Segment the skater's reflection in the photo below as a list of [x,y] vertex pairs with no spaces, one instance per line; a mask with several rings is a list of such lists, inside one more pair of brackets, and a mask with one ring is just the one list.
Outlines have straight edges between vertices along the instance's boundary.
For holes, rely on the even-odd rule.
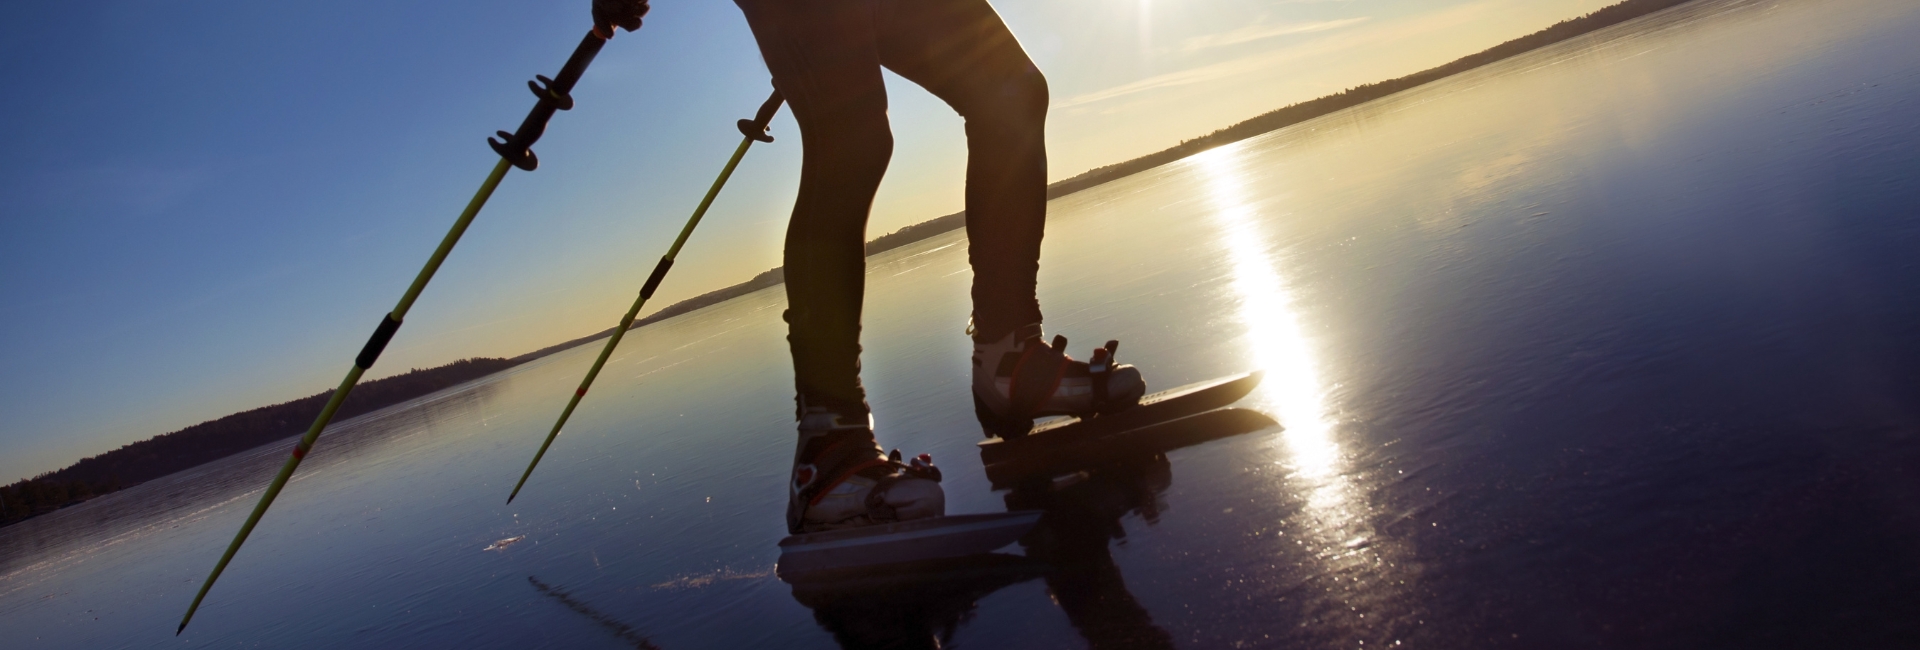
[[1043,576],[1053,599],[1092,648],[1101,650],[1127,648],[1173,648],[1169,633],[1154,625],[1149,614],[1129,592],[1109,550],[1109,542],[1124,535],[1121,518],[1136,511],[1150,524],[1156,522],[1172,473],[1165,457],[1157,454],[1015,488],[1005,498],[1010,509],[1041,509],[1047,511],[1035,529],[1020,541],[1027,555],[990,554],[829,576],[816,575],[792,581],[794,599],[813,610],[817,622],[845,648],[938,648],[949,644],[959,625],[970,619],[978,600],[1004,587]]
[[984,554],[967,557],[899,565],[837,576],[816,574],[803,579],[784,578],[792,582],[794,599],[813,610],[816,621],[846,649],[891,648],[939,648],[948,645],[960,624],[970,618],[977,600],[1004,587],[1035,578],[1047,570],[1043,562],[1007,554]]
[[1171,484],[1170,465],[1164,455],[1156,455],[1015,489],[1005,498],[1010,510],[1043,508],[1046,512],[1036,529],[1020,542],[1029,558],[1046,562],[1053,569],[1044,577],[1054,600],[1091,647],[1097,650],[1174,648],[1170,635],[1153,623],[1150,616],[1129,591],[1110,551],[1109,541],[1125,537],[1121,517],[1136,512],[1150,525],[1156,524],[1163,505],[1161,496]]

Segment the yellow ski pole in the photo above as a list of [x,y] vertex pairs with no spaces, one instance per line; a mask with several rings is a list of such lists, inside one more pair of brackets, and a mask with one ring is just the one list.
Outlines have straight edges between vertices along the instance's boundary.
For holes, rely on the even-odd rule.
[[557,110],[568,110],[574,106],[570,91],[605,43],[605,39],[589,31],[553,80],[540,75],[528,84],[539,100],[515,133],[498,132],[499,141],[489,137],[488,143],[501,158],[392,311],[386,314],[355,360],[354,364],[273,480],[196,595],[176,631],[176,636],[183,631],[213,585],[288,481],[366,370],[371,367],[402,324],[404,317],[508,171],[510,165],[531,172],[539,163],[530,148],[543,134],[547,123]]
[[784,100],[777,89],[762,105],[753,119],[739,121],[738,126],[744,137],[665,255],[659,260],[628,312],[624,315],[564,409],[509,496],[507,504],[516,496],[576,408],[645,304],[650,299],[672,265],[678,254],[753,142],[772,142],[773,138],[766,133],[768,124]]

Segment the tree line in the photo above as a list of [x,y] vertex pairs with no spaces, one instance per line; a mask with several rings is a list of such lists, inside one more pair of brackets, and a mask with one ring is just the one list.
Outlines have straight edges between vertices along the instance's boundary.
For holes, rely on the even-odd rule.
[[[1435,81],[1578,36],[1685,3],[1691,0],[1627,0],[1563,22],[1430,69],[1401,77],[1350,88],[1342,92],[1283,107],[1146,156],[1098,168],[1049,185],[1048,199],[1056,198],[1197,154],[1221,146],[1247,139]],[[901,231],[917,229],[919,224]]]
[[[312,423],[333,392],[327,391],[302,398],[233,414],[133,443],[77,462],[68,467],[0,487],[0,525],[5,525],[143,482],[303,433]],[[510,368],[531,357],[511,359],[471,358],[428,369],[414,369],[404,374],[360,383],[343,403],[338,417],[344,419],[371,412]]]

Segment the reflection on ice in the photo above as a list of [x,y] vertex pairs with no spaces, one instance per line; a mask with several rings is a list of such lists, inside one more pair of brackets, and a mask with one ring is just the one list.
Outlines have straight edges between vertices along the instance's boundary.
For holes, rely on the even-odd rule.
[[1262,388],[1250,397],[1252,407],[1274,414],[1285,427],[1274,448],[1275,462],[1288,470],[1277,489],[1291,492],[1305,506],[1300,520],[1293,523],[1306,551],[1320,562],[1310,571],[1351,587],[1375,581],[1359,579],[1350,572],[1370,572],[1386,566],[1372,547],[1357,484],[1351,476],[1325,402],[1326,392],[1312,348],[1298,323],[1292,297],[1270,257],[1265,218],[1258,205],[1248,200],[1244,146],[1225,146],[1192,159],[1200,169],[1213,222],[1232,274],[1231,286],[1238,300],[1237,316],[1246,330],[1240,344],[1255,366],[1268,373]]
[[[1287,428],[1281,439],[1287,449],[1288,463],[1294,473],[1309,480],[1322,480],[1339,474],[1341,450],[1332,437],[1323,402],[1323,392],[1313,355],[1293,315],[1290,296],[1266,255],[1266,246],[1256,207],[1243,199],[1241,146],[1228,146],[1194,157],[1203,172],[1211,211],[1233,273],[1232,285],[1239,298],[1238,316],[1247,330],[1244,344],[1254,366],[1265,370],[1268,376],[1253,397],[1256,407],[1276,414]],[[1342,498],[1339,494],[1315,495],[1316,507],[1337,507]]]

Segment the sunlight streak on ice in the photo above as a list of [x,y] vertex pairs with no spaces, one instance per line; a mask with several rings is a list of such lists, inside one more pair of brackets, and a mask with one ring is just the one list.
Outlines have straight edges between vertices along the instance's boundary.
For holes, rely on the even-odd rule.
[[1340,478],[1342,451],[1332,436],[1333,429],[1323,401],[1324,392],[1313,354],[1293,311],[1292,298],[1269,257],[1257,207],[1247,202],[1243,179],[1241,146],[1227,146],[1193,157],[1204,176],[1211,213],[1232,272],[1232,286],[1239,299],[1238,316],[1248,330],[1244,342],[1253,367],[1264,369],[1267,375],[1255,397],[1259,407],[1277,416],[1286,429],[1280,437],[1290,470],[1308,486],[1307,503],[1330,529],[1346,524],[1350,486]]
[[1274,208],[1276,197],[1256,202],[1262,177],[1250,168],[1245,143],[1221,147],[1192,158],[1205,190],[1205,224],[1215,228],[1235,309],[1222,313],[1238,320],[1246,329],[1236,344],[1250,366],[1267,372],[1261,388],[1249,397],[1247,405],[1275,416],[1286,428],[1265,447],[1268,456],[1256,462],[1278,466],[1270,487],[1275,497],[1304,506],[1274,523],[1285,535],[1272,535],[1274,557],[1297,561],[1302,588],[1349,611],[1379,613],[1383,605],[1404,599],[1407,573],[1397,567],[1395,545],[1374,531],[1365,487],[1341,441],[1339,423],[1329,409],[1330,388],[1324,381],[1315,346],[1302,327],[1303,312],[1296,298],[1299,286],[1290,287],[1274,252],[1292,216]]

